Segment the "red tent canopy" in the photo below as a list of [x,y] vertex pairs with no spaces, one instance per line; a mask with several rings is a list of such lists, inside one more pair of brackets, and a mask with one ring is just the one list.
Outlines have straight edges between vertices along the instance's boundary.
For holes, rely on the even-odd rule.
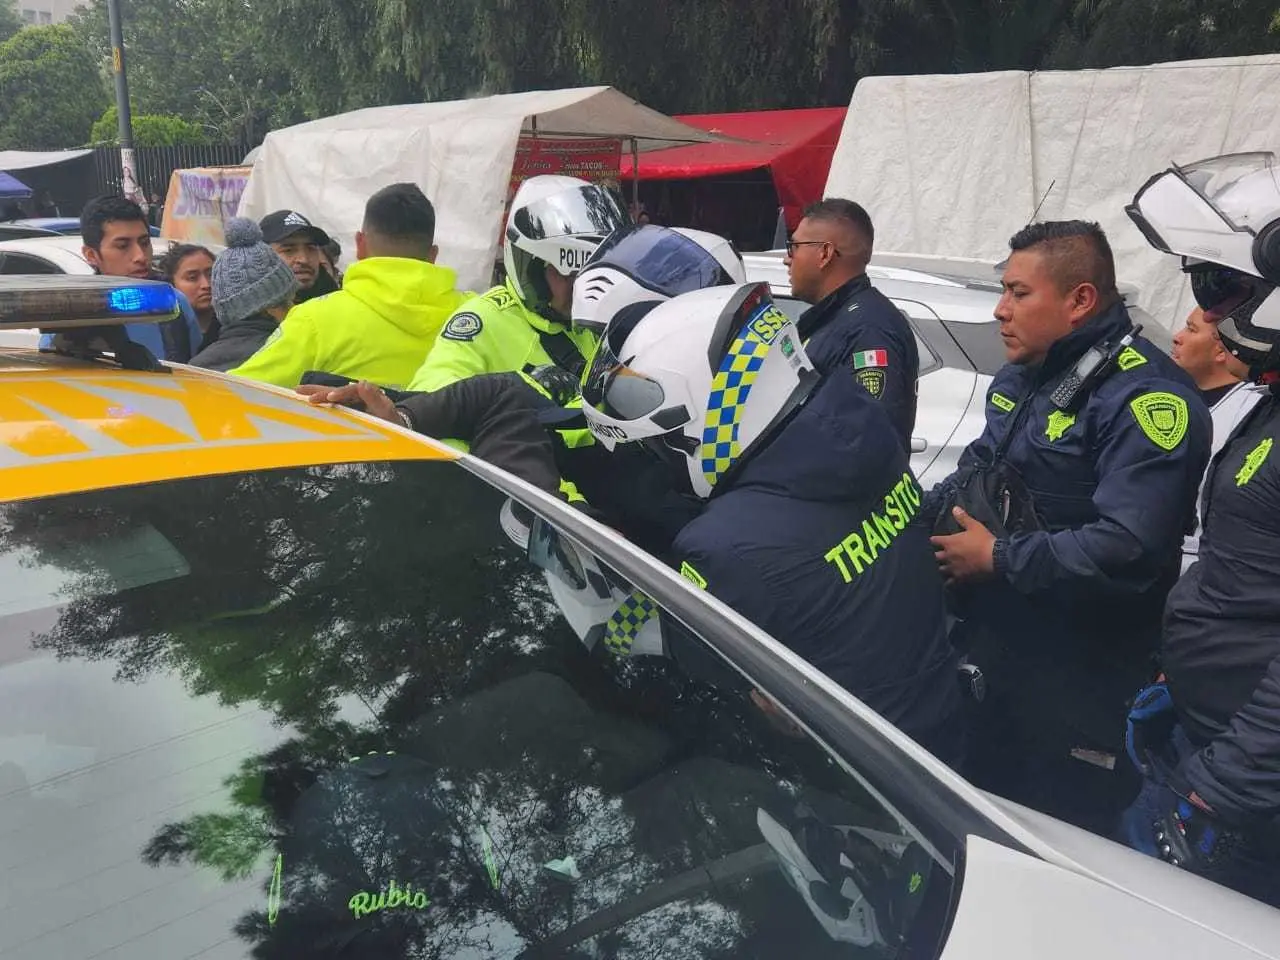
[[[682,146],[643,153],[639,160],[639,180],[691,179],[769,168],[779,199],[785,209],[789,228],[795,229],[804,206],[821,198],[847,110],[842,107],[679,116],[683,123],[750,143],[722,142]],[[632,177],[632,160],[624,155],[621,170],[623,178]]]

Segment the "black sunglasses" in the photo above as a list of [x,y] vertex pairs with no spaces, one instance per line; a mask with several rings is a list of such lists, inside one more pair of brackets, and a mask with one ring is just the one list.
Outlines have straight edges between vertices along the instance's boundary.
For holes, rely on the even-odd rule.
[[787,240],[785,246],[787,255],[793,255],[796,247],[804,245],[821,245],[832,244],[834,255],[839,256],[840,252],[835,246],[833,241],[803,241]]

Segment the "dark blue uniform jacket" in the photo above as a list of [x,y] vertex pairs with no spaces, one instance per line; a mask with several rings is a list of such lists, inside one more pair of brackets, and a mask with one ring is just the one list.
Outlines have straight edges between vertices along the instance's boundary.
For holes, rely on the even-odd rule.
[[1171,592],[1166,610],[1162,660],[1181,722],[1193,743],[1203,748],[1183,765],[1189,785],[1227,819],[1264,820],[1280,825],[1280,399],[1273,390],[1237,429],[1215,458],[1202,497],[1204,524],[1199,559]]
[[805,312],[797,323],[806,353],[820,373],[827,375],[840,371],[855,379],[884,405],[904,451],[910,453],[910,440],[916,418],[919,357],[915,336],[905,315],[882,293],[874,288],[865,275],[847,283]]
[[[1057,663],[1065,657],[1103,672],[1121,663],[1133,667],[1154,654],[1164,600],[1179,571],[1181,539],[1191,523],[1196,493],[1208,459],[1212,426],[1209,413],[1190,379],[1158,348],[1140,336],[1073,417],[1064,415],[1049,401],[1053,389],[1092,344],[1117,341],[1132,325],[1123,304],[1117,304],[1056,343],[1041,366],[1006,365],[995,375],[986,396],[986,429],[961,455],[960,466],[989,461],[1008,430],[1016,430],[1005,455],[1030,490],[1044,529],[1012,535],[1000,575],[974,589],[972,615],[1023,653]],[[925,515],[934,510],[949,481],[943,481],[929,496]]]
[[931,750],[937,733],[955,714],[960,703],[955,658],[946,637],[942,586],[924,528],[909,523],[920,508],[921,492],[882,408],[849,376],[827,376],[803,408],[709,500],[704,511],[678,534],[673,550],[686,575],[810,662]]

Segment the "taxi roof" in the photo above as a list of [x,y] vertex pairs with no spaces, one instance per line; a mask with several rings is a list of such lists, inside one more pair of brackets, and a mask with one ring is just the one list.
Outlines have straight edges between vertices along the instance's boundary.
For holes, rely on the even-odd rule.
[[105,361],[89,361],[32,350],[0,349],[0,502],[184,478],[269,469],[352,462],[459,459],[460,454],[443,445],[371,417],[340,408],[318,407],[287,391],[224,374],[177,365],[157,373],[125,370]]

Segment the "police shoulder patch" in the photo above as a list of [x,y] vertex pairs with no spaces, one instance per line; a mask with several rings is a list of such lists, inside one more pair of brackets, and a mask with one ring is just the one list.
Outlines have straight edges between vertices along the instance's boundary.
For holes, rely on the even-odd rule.
[[479,315],[472,312],[464,312],[453,315],[442,330],[441,337],[455,341],[471,341],[482,331],[483,323]]
[[882,369],[874,368],[863,368],[855,371],[855,378],[871,396],[878,399],[883,395],[885,384],[885,374]]
[[1122,371],[1127,371],[1148,363],[1147,359],[1138,351],[1133,346],[1128,346],[1119,354],[1116,361],[1118,368]]
[[1016,405],[1015,401],[998,392],[992,392],[990,396],[990,403],[998,409],[1006,413],[1012,412]]
[[487,300],[491,302],[500,309],[505,309],[513,305],[515,301],[513,297],[505,287],[498,287],[489,291],[483,295],[483,299]]
[[1153,392],[1140,395],[1130,402],[1130,409],[1140,429],[1157,446],[1166,451],[1172,451],[1179,445],[1185,436],[1189,423],[1188,405],[1184,399],[1174,394],[1165,392]]

